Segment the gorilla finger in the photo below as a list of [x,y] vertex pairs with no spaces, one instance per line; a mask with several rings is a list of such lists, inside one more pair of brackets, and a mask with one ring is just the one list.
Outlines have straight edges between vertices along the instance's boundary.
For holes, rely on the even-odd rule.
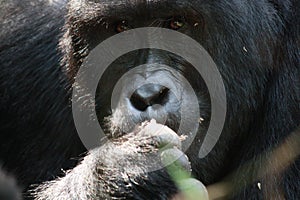
[[171,129],[168,127],[161,124],[155,123],[157,122],[153,119],[145,125],[141,131],[141,134],[148,135],[154,138],[156,144],[158,148],[163,149],[174,147],[176,147],[179,149],[181,149],[181,140],[179,136]]

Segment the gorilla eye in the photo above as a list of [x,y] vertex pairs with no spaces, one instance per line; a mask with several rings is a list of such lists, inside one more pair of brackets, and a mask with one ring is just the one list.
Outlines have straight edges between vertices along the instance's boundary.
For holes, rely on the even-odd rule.
[[128,25],[128,24],[126,20],[124,20],[122,21],[118,23],[117,22],[116,28],[116,32],[119,33],[126,31],[132,28]]
[[169,26],[171,29],[176,30],[177,30],[183,27],[185,23],[184,22],[184,18],[182,17],[173,17],[170,21]]

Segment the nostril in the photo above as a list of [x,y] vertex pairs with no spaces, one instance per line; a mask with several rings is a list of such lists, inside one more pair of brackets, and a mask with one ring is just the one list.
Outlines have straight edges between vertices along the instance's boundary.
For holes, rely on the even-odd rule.
[[157,104],[164,105],[162,104],[166,103],[167,97],[169,90],[168,88],[164,87],[162,87],[161,90],[160,90],[158,95],[156,99],[155,97],[153,100],[153,104]]
[[137,109],[141,111],[144,111],[149,107],[156,104],[162,105],[166,103],[167,101],[169,90],[169,89],[163,86],[155,84],[148,84],[139,88],[134,92],[130,98],[130,101],[133,106]]
[[142,97],[135,92],[131,97],[130,100],[131,104],[137,109],[141,111],[145,111],[149,105],[148,104]]

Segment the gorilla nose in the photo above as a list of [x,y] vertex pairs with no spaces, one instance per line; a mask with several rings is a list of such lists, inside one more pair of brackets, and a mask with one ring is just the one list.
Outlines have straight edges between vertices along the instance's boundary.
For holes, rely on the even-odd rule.
[[168,97],[169,89],[163,86],[156,84],[147,84],[137,89],[132,95],[130,99],[131,104],[138,110],[140,111],[144,111],[149,107],[157,104],[162,105],[164,105],[167,101]]

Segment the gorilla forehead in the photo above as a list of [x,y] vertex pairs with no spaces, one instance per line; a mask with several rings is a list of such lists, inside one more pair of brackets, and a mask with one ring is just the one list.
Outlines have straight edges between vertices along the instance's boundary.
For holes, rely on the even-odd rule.
[[183,2],[194,2],[192,1],[173,0],[86,0],[89,2],[105,4],[111,4],[115,6],[116,5],[145,5],[162,4],[181,4]]
[[[74,13],[81,15],[80,19],[86,18],[90,18],[93,16],[118,16],[116,17],[125,16],[132,16],[136,18],[137,15],[153,17],[163,17],[164,13],[167,16],[171,14],[178,14],[178,12],[187,12],[187,10],[191,10],[194,1],[185,1],[163,0],[117,0],[119,1],[113,0],[88,0],[84,1],[80,0],[71,0],[69,5],[71,10],[76,12]],[[69,12],[73,14],[74,12]]]

